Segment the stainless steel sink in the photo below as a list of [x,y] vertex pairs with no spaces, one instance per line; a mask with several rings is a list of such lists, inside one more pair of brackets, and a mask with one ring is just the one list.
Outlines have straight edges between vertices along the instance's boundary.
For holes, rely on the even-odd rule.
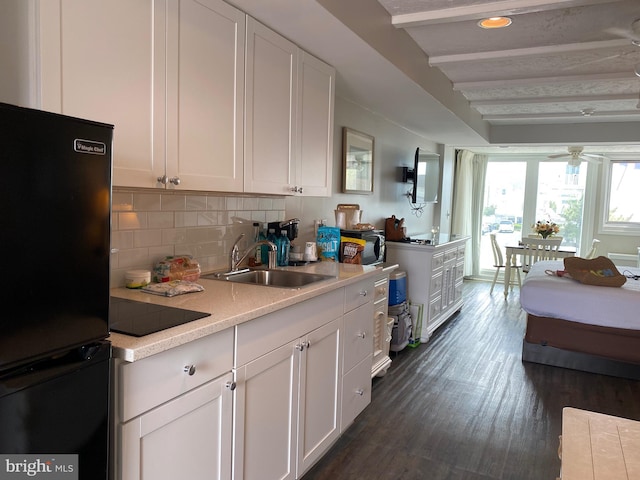
[[226,281],[240,283],[293,289],[303,287],[315,283],[336,278],[335,276],[305,272],[301,272],[288,270],[268,270],[258,269],[256,270],[245,270],[237,272],[219,273],[205,275],[201,278]]

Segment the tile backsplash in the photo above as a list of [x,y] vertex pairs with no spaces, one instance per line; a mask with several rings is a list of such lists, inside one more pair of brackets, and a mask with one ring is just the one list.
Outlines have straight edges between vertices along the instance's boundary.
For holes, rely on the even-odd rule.
[[188,254],[198,261],[204,273],[227,268],[230,249],[240,234],[244,233],[245,237],[240,244],[241,250],[248,247],[253,239],[253,222],[265,223],[284,220],[285,210],[285,198],[278,196],[249,196],[229,194],[175,191],[158,191],[114,187],[112,192],[111,275],[111,287],[124,286],[125,271],[139,269],[151,270],[156,262],[167,256]]

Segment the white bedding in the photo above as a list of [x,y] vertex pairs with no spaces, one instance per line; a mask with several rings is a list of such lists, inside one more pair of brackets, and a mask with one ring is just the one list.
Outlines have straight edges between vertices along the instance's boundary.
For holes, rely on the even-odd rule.
[[[567,277],[559,277],[546,274],[545,270],[555,271],[564,269],[563,261],[541,261],[534,264],[524,279],[520,293],[520,302],[523,309],[528,313],[538,316],[557,318],[584,323],[617,328],[640,330],[640,280],[628,279],[622,287],[609,287],[585,285]],[[640,275],[640,268],[619,266],[618,270],[624,274]]]

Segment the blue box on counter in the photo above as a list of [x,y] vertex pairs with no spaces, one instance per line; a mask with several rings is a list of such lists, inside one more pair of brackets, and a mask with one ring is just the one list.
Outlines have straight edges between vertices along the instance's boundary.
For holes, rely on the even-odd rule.
[[389,280],[389,289],[388,304],[389,306],[398,305],[407,300],[406,291],[406,283],[407,279],[406,272],[402,271],[398,271],[390,274]]

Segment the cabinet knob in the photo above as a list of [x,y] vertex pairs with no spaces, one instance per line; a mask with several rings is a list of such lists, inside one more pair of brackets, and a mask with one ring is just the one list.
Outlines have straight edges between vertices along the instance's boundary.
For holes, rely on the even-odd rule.
[[232,391],[235,390],[236,386],[236,382],[227,382],[225,386],[226,386],[226,388]]
[[294,186],[289,190],[295,193],[299,193],[302,194],[303,192],[303,187]]
[[364,297],[366,297],[368,294],[367,290],[364,290],[360,292],[360,295]]
[[305,348],[309,348],[310,346],[310,341],[304,341],[298,344],[297,344],[295,348],[300,351],[303,351]]
[[356,389],[355,392],[357,395],[362,396],[364,395],[364,390],[362,389]]
[[164,175],[160,177],[157,177],[157,181],[162,184],[166,186],[169,182],[170,183],[176,186],[180,184],[180,178],[178,177],[174,177],[170,178],[165,175]]
[[356,335],[360,338],[365,339],[366,337],[366,332],[362,331],[364,332],[358,332]]
[[189,376],[193,376],[195,374],[196,370],[196,366],[194,365],[186,365],[185,367],[184,365],[183,371],[189,375]]

